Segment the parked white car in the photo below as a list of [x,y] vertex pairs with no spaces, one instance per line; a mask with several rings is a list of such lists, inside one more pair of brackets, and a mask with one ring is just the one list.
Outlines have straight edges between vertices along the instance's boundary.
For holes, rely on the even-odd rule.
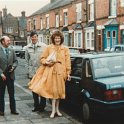
[[116,45],[112,48],[107,48],[103,50],[105,51],[124,51],[124,44],[120,44]]
[[14,45],[10,45],[9,47],[15,50],[16,56],[19,57],[20,55],[21,50],[22,52],[22,46],[16,45],[12,46]]
[[120,45],[115,45],[114,48],[111,49],[111,51],[124,51],[124,45],[122,44],[118,44]]

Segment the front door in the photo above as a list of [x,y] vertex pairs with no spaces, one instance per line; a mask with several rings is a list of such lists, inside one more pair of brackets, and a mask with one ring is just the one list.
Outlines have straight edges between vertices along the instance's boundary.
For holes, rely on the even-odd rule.
[[122,30],[121,31],[121,39],[120,43],[123,44],[124,44],[124,29]]
[[104,35],[104,42],[103,43],[104,49],[109,49],[114,47],[114,45],[118,44],[118,26],[105,26]]

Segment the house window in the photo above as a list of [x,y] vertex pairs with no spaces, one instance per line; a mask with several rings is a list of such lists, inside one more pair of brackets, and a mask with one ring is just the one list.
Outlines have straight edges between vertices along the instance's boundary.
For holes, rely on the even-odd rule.
[[49,17],[50,16],[46,17],[46,27],[48,30],[49,26]]
[[87,47],[90,47],[90,38],[89,33],[90,32],[86,33],[87,37]]
[[6,33],[13,33],[13,28],[11,27],[7,27],[6,29]]
[[121,7],[124,7],[124,0],[120,0],[121,4]]
[[89,0],[88,5],[89,3],[89,19],[90,21],[94,21],[94,0]]
[[33,28],[35,31],[36,27],[36,20],[34,18],[33,23]]
[[101,30],[98,30],[98,35],[101,35]]
[[94,45],[94,32],[92,32],[91,35],[91,46],[93,49]]
[[81,14],[82,16],[82,10],[81,12],[82,8],[81,5],[83,4],[80,3],[76,5],[76,9],[77,17],[77,22],[80,22],[82,17]]
[[20,31],[20,37],[24,37],[24,31]]
[[106,36],[107,42],[107,48],[110,48],[110,31],[107,31],[106,35],[108,36]]
[[55,23],[56,27],[59,27],[59,15],[56,15],[56,22]]
[[31,21],[28,21],[29,27],[29,32],[32,28],[32,26]]
[[116,31],[112,31],[112,46],[113,48],[116,43]]
[[117,14],[117,0],[110,0],[110,16],[116,16]]
[[68,24],[68,16],[67,18],[68,14],[67,12],[64,12],[64,26],[67,26]]
[[82,48],[82,31],[75,31],[74,34],[74,47],[78,48]]
[[87,29],[85,34],[86,44],[86,49],[89,49],[94,50],[94,29]]
[[41,27],[41,31],[43,28],[43,21],[41,17],[40,21]]
[[50,36],[49,35],[45,35],[44,38],[45,42],[43,43],[46,43],[48,46],[50,43]]
[[67,46],[69,46],[69,42],[68,44],[69,38],[69,34],[68,33],[64,33],[64,44]]
[[43,37],[40,37],[40,41],[43,42]]

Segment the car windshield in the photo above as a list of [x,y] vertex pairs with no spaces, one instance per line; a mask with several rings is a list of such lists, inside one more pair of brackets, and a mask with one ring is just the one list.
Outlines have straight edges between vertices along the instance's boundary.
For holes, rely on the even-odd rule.
[[112,56],[114,57],[110,57],[98,58],[92,59],[94,74],[95,78],[101,78],[106,77],[119,76],[124,75],[124,56]]

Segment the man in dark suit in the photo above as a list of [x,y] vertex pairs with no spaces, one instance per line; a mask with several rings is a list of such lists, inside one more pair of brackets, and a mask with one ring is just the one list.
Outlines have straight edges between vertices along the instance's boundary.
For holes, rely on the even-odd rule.
[[16,56],[16,55],[13,49],[9,48],[10,42],[10,38],[7,36],[3,36],[0,40],[0,67],[0,116],[4,116],[4,112],[5,106],[4,98],[6,86],[7,86],[8,94],[9,94],[10,106],[11,114],[17,115],[19,114],[16,110],[16,106],[14,94],[14,71],[18,64],[18,62]]

